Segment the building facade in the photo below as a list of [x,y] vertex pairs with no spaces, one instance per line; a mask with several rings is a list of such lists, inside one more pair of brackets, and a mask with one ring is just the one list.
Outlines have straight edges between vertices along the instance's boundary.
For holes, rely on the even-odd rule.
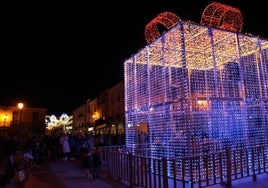
[[46,129],[45,118],[47,110],[46,108],[40,108],[26,107],[24,106],[21,110],[17,107],[9,106],[0,106],[0,126],[2,135],[7,136],[7,135],[18,134],[32,134],[45,133]]
[[87,131],[89,127],[90,127],[94,126],[91,124],[93,123],[91,119],[90,118],[90,100],[87,100],[86,103],[85,103],[73,110],[73,127],[72,131],[78,131],[82,130],[83,131]]
[[125,128],[125,108],[124,102],[125,104],[124,91],[124,82],[122,81],[118,83],[110,89],[108,91],[108,106],[109,106],[108,110],[108,114],[110,133],[113,134],[124,134]]
[[73,122],[74,130],[82,130],[83,126],[83,131],[88,132],[95,134],[124,134],[125,127],[124,108],[124,82],[122,81],[112,87],[101,92],[96,98],[92,99],[88,99],[86,103],[77,108],[73,112]]

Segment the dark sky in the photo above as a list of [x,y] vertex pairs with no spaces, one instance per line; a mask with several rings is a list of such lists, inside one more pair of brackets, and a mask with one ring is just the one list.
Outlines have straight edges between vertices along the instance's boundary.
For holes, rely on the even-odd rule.
[[[0,105],[15,105],[20,101],[24,102],[26,106],[48,108],[48,114],[70,113],[74,109],[83,104],[87,99],[95,97],[106,88],[110,88],[123,79],[123,62],[146,45],[145,34],[145,25],[159,14],[166,11],[173,12],[183,20],[200,23],[202,12],[213,1],[199,0],[157,0],[97,1],[45,1],[31,0],[18,1],[1,1],[1,64]],[[257,36],[268,38],[267,23],[265,15],[267,11],[265,5],[258,1],[246,0],[216,1],[240,9],[243,17],[243,26],[242,33],[250,33]]]

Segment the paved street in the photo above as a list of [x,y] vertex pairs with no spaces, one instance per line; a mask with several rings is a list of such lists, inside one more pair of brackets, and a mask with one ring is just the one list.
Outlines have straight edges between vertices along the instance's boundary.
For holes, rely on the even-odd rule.
[[[60,161],[56,162],[54,161],[52,162],[48,162],[37,168],[34,169],[28,174],[27,179],[24,183],[15,183],[14,179],[11,182],[9,188],[56,188],[116,188],[128,188],[127,184],[123,184],[122,182],[118,182],[108,177],[108,175],[102,172],[100,179],[94,180],[90,178],[85,177],[84,171],[80,166],[78,161]],[[234,181],[232,185],[233,188],[268,188],[268,174],[257,175],[257,181],[252,181],[252,178],[248,178]],[[209,188],[223,188],[226,186],[220,185],[214,185]],[[190,187],[188,184],[187,188]]]
[[11,182],[9,188],[50,188],[48,187],[55,188],[90,188],[88,187],[97,188],[113,188],[118,187],[123,188],[127,186],[119,182],[117,182],[107,177],[107,174],[102,174],[100,179],[93,180],[92,178],[86,178],[83,169],[78,165],[78,161],[74,162],[72,161],[68,162],[62,161],[57,162],[50,162],[32,170],[27,176],[27,180],[23,183],[15,183],[14,179]]

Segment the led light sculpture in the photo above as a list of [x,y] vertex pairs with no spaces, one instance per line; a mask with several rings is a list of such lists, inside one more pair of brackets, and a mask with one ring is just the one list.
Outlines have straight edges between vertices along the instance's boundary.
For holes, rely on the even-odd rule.
[[178,16],[170,12],[165,12],[161,13],[149,23],[145,26],[145,37],[147,42],[149,43],[151,42],[161,35],[161,33],[158,28],[158,24],[164,25],[166,29],[170,29],[172,27],[177,24],[180,19]]
[[213,2],[207,6],[203,12],[201,19],[201,24],[213,27],[217,27],[223,29],[236,32],[241,32],[243,22],[242,15],[239,9],[226,5],[217,2]]
[[58,118],[54,115],[49,116],[48,114],[46,117],[46,122],[45,120],[46,126],[46,128],[50,130],[51,130],[56,127],[63,126],[63,130],[65,131],[65,126],[68,125],[72,124],[73,122],[73,116],[69,116],[65,113],[64,113]]
[[[226,150],[226,148],[236,149],[267,144],[267,131],[268,67],[268,40],[250,35],[237,33],[241,28],[240,18],[238,24],[223,30],[227,26],[220,26],[219,24],[204,22],[208,9],[203,15],[203,24],[190,23],[179,20],[178,23],[124,62],[125,96],[126,138],[126,145],[130,148],[137,148],[137,138],[140,124],[147,124],[150,149],[149,155],[153,157],[162,157],[173,158]],[[222,8],[224,13],[220,13],[222,17],[227,14],[223,6]],[[227,20],[225,25],[230,25]],[[154,38],[148,37],[150,41]]]

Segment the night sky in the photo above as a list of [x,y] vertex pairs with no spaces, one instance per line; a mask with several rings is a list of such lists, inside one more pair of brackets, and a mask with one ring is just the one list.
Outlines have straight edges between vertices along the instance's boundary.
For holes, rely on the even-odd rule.
[[[87,99],[94,98],[106,88],[110,88],[123,79],[123,62],[145,46],[146,42],[144,33],[146,25],[160,13],[167,11],[174,13],[183,20],[200,23],[202,12],[213,1],[197,0],[153,0],[103,1],[49,1],[27,0],[25,1],[1,1],[1,7],[1,69],[1,76],[0,105],[16,106],[17,102],[24,102],[26,106],[33,107],[47,108],[49,114],[71,113],[73,109],[83,104]],[[216,1],[237,8],[242,12],[243,20],[242,33],[250,33],[256,36],[268,38],[268,31],[267,22],[263,16],[267,12],[265,5],[257,1],[231,0],[233,1]]]

